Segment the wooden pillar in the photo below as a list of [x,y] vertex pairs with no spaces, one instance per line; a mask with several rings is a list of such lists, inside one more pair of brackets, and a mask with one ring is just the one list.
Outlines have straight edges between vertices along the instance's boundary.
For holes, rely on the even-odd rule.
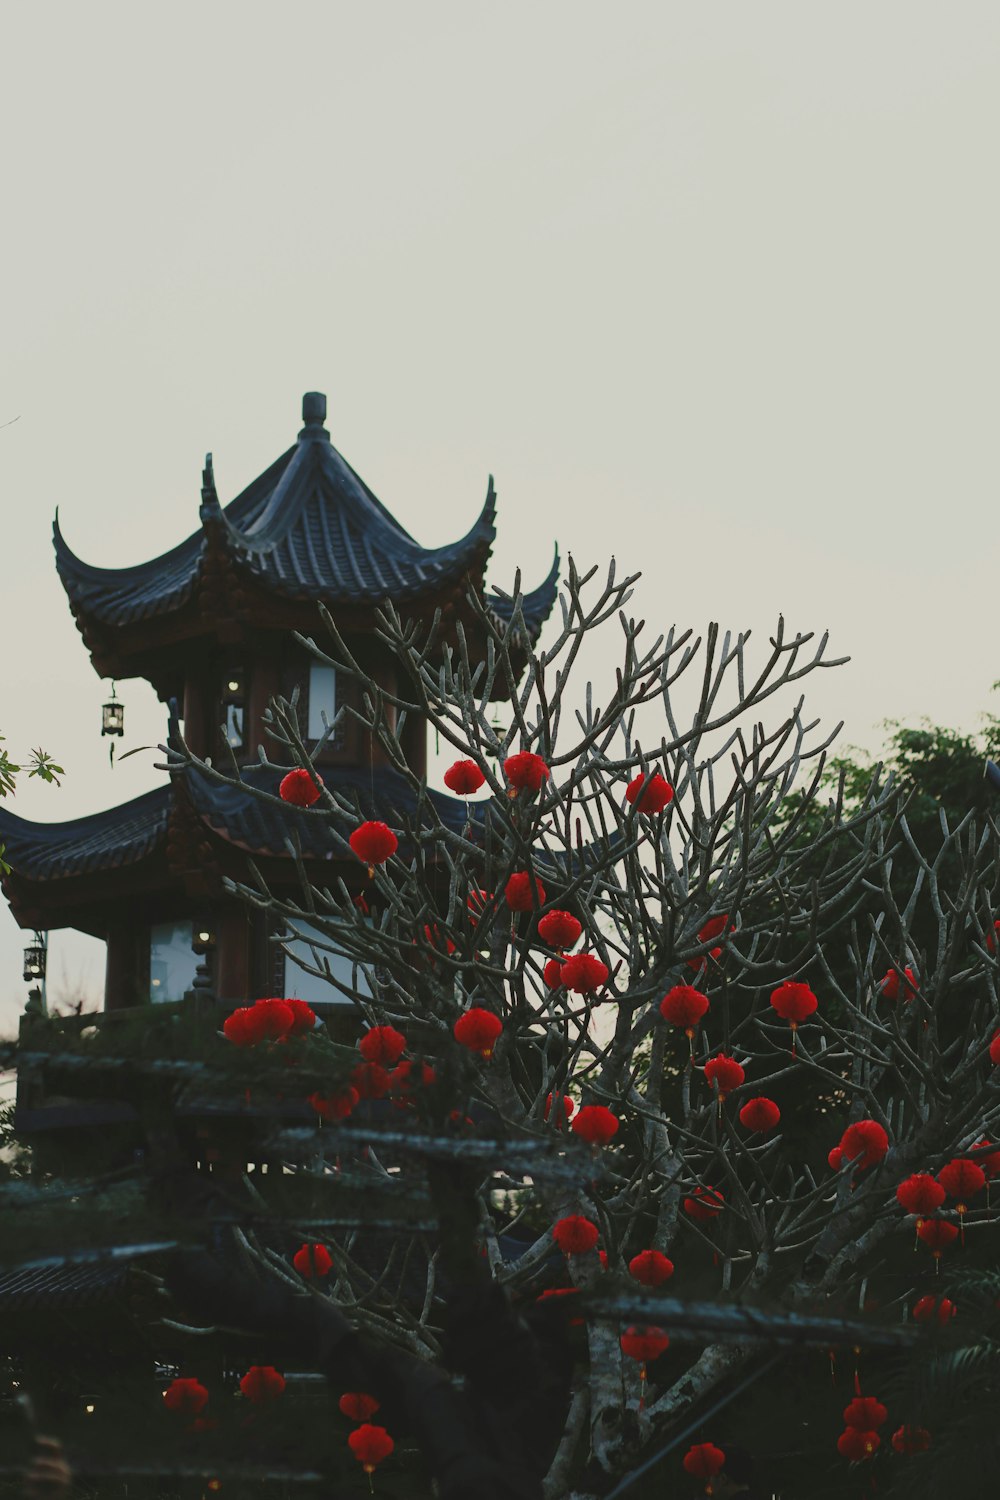
[[186,742],[195,755],[203,758],[208,752],[207,699],[208,687],[204,674],[195,670],[189,670],[185,675],[183,706],[183,733]]
[[246,721],[245,738],[247,759],[256,762],[259,745],[263,745],[266,752],[272,759],[278,747],[264,732],[263,717],[271,698],[281,692],[281,681],[279,664],[276,656],[262,655],[255,658],[249,669],[249,693],[246,708]]

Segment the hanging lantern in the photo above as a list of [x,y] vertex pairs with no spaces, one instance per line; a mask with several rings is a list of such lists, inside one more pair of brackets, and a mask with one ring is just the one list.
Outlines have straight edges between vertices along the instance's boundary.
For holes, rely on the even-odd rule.
[[25,982],[32,983],[45,978],[46,968],[46,939],[43,933],[36,931],[31,942],[24,948],[24,955],[23,978]]
[[102,707],[102,736],[113,736],[122,737],[124,733],[124,704],[116,697],[116,687],[113,680],[110,699]]
[[214,926],[204,915],[193,923],[192,940],[192,949],[196,954],[203,955],[212,951],[216,945],[216,936]]

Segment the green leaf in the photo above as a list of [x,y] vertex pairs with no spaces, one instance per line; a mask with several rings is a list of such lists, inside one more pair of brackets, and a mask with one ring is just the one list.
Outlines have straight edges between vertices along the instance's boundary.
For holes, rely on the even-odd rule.
[[65,775],[64,768],[58,765],[42,748],[32,750],[33,763],[29,773],[30,777],[39,776],[46,782],[60,785],[59,777]]

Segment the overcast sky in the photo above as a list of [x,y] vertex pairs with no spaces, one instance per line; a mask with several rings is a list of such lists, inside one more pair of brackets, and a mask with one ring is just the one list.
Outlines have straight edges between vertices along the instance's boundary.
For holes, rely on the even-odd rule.
[[[15,758],[40,742],[67,767],[62,790],[23,784],[14,804],[21,816],[56,821],[124,801],[157,782],[150,755],[109,770],[98,709],[108,687],[94,676],[54,570],[50,534],[56,505],[70,546],[90,562],[121,567],[162,553],[196,528],[202,456],[211,448],[224,504],[295,439],[303,390],[328,392],[332,440],[406,527],[428,546],[455,539],[473,522],[493,471],[500,499],[493,578],[544,576],[555,539],[579,559],[645,570],[635,609],[655,624],[751,626],[765,637],[780,609],[794,627],[831,631],[833,648],[853,661],[810,687],[810,705],[854,742],[877,748],[886,715],[973,728],[1000,670],[996,618],[1000,60],[1000,6],[990,3],[684,4],[314,4],[111,4],[0,5],[0,138],[4,139],[0,433],[5,605],[1,729]],[[102,988],[98,944],[53,935],[53,992]],[[0,916],[0,1030],[23,1006],[19,933],[5,908]],[[163,737],[164,714],[146,685],[125,682],[129,748]]]

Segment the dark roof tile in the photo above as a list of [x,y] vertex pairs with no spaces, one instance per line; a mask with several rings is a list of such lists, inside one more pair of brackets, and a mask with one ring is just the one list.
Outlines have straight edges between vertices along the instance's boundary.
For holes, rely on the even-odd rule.
[[17,875],[33,880],[48,880],[135,864],[164,841],[171,807],[171,791],[167,784],[119,806],[60,823],[36,823],[20,818],[0,805],[0,841],[4,846],[4,858]]
[[[71,601],[81,612],[104,624],[117,627],[178,609],[193,595],[209,543],[206,526],[217,525],[237,573],[243,571],[277,593],[296,599],[321,599],[330,604],[374,604],[390,596],[402,602],[439,587],[455,586],[468,574],[479,581],[495,537],[495,495],[491,479],[484,508],[468,533],[453,544],[433,549],[422,548],[393,517],[330,442],[326,428],[312,416],[296,443],[224,509],[219,506],[210,465],[206,470],[202,509],[203,528],[160,557],[127,569],[103,569],[84,562],[71,551],[62,533],[57,512],[54,531],[57,570]],[[551,607],[547,584],[537,594],[536,611]]]

